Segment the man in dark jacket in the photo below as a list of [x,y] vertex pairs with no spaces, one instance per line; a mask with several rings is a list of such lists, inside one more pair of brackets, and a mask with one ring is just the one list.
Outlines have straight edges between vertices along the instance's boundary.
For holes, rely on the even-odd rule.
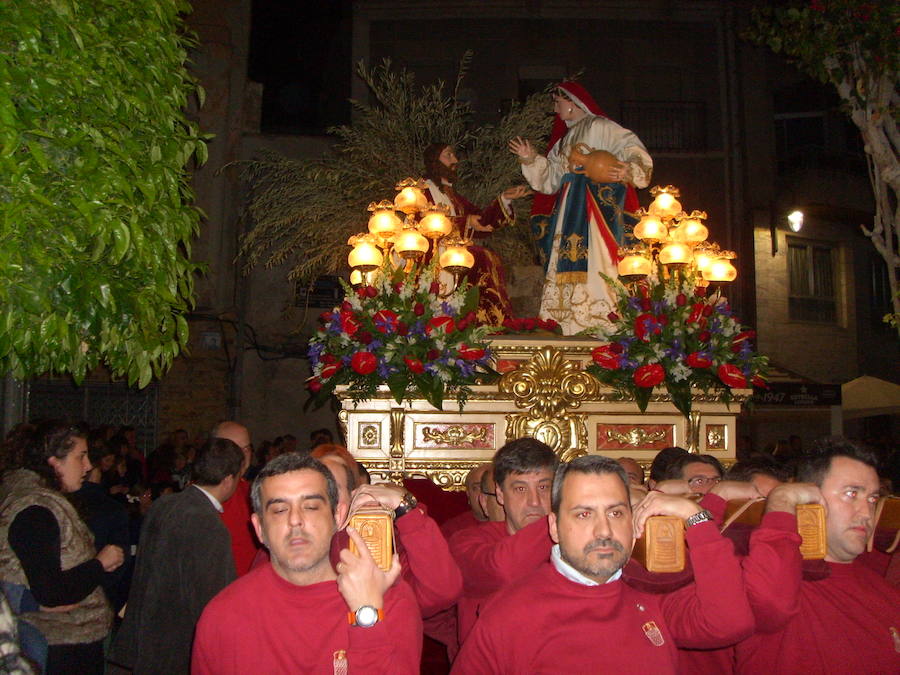
[[209,440],[197,453],[193,470],[193,483],[181,493],[161,497],[149,510],[142,527],[135,571],[124,620],[109,658],[116,664],[133,670],[136,675],[157,673],[170,675],[189,673],[192,642],[195,625],[207,603],[222,589],[236,578],[229,534],[221,519],[222,504],[233,495],[237,486],[244,459],[241,449],[231,440],[218,438]]

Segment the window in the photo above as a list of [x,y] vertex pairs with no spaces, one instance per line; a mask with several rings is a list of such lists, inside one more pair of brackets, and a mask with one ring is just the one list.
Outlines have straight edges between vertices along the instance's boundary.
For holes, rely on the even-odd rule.
[[834,262],[834,248],[828,244],[806,242],[788,239],[789,308],[789,319],[825,323],[835,323],[837,319],[837,311],[835,295]]
[[295,286],[295,293],[294,304],[298,307],[306,307],[331,309],[342,302],[344,293],[337,276],[330,275],[318,277],[311,287],[298,282]]
[[872,322],[875,326],[882,327],[886,326],[882,318],[886,314],[893,312],[888,268],[883,258],[879,256],[871,256],[869,260],[870,300],[870,311]]

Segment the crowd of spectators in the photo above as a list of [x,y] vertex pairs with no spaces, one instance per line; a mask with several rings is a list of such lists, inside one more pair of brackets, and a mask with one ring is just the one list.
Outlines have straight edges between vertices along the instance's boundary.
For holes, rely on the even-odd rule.
[[[562,464],[549,446],[530,438],[512,440],[467,475],[464,493],[444,492],[425,479],[373,485],[364,466],[324,428],[311,432],[305,448],[290,434],[253,444],[246,426],[225,420],[195,439],[179,428],[145,458],[132,427],[90,429],[53,422],[19,426],[5,438],[0,494],[0,660],[8,672],[84,673],[415,672],[503,673],[620,671],[713,673],[900,672],[900,564],[895,560],[896,532],[876,529],[880,499],[892,493],[887,466],[895,458],[842,439],[826,439],[803,448],[798,438],[776,452],[753,452],[743,443],[739,461],[726,468],[716,457],[665,447],[646,466],[630,457],[585,456]],[[661,514],[684,522],[688,561],[682,573],[651,574],[629,556],[648,519]],[[374,507],[393,514],[394,558],[387,570],[377,564],[349,516]],[[826,506],[828,552],[823,562],[800,558],[796,511],[805,502]],[[722,527],[729,501],[764,500],[766,513],[753,528]]]

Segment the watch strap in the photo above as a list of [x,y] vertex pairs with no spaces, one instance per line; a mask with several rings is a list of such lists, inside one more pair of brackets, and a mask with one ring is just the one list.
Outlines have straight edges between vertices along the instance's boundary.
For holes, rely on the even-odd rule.
[[705,509],[685,519],[685,529],[690,528],[701,523],[714,520],[712,513],[708,510]]
[[[348,611],[348,624],[355,626],[359,626],[357,619],[356,612]],[[370,627],[375,625],[379,622],[383,621],[384,617],[384,612],[382,608],[377,608],[377,618],[376,622],[368,626],[363,627]]]
[[416,507],[419,504],[416,498],[411,492],[406,492],[397,508],[394,511],[394,518],[395,520],[401,517]]

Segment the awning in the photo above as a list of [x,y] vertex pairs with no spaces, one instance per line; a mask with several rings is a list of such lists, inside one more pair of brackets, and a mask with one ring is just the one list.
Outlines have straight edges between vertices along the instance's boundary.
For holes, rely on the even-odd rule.
[[862,376],[841,385],[842,413],[844,419],[850,419],[880,415],[889,415],[900,414],[900,385],[895,384],[872,376]]

